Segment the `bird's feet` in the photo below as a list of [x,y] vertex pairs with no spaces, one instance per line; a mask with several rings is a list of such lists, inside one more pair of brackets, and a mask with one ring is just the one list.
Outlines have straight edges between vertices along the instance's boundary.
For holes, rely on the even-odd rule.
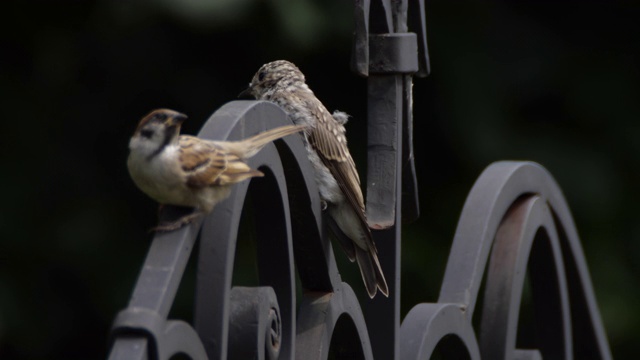
[[196,211],[196,212],[189,214],[182,217],[175,221],[169,222],[165,222],[161,223],[157,226],[150,229],[150,232],[168,232],[180,229],[184,226],[189,224],[202,215],[202,213]]

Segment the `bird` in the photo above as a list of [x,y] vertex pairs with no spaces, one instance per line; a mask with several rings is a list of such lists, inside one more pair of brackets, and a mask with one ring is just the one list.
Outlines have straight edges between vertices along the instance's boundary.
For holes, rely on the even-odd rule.
[[303,130],[305,126],[295,125],[288,125],[275,128],[240,141],[213,141],[187,135],[180,135],[180,129],[187,116],[174,110],[166,109],[155,109],[141,119],[129,143],[128,170],[133,181],[140,190],[163,206],[170,205],[193,207],[195,211],[173,222],[161,224],[152,230],[161,232],[175,230],[191,222],[199,216],[211,212],[215,205],[229,196],[233,185],[247,179],[264,176],[263,172],[251,168],[245,161],[256,154],[269,142]]
[[377,250],[366,218],[364,201],[357,169],[347,146],[346,131],[344,125],[348,119],[348,114],[341,112],[336,112],[332,115],[315,95],[306,83],[305,75],[292,63],[286,60],[278,60],[262,65],[252,78],[248,87],[240,96],[250,95],[259,100],[270,101],[280,106],[295,124],[308,126],[303,137],[309,159],[315,171],[315,178],[323,208],[328,213],[329,227],[351,262],[357,261],[369,297],[374,298],[378,290],[388,298],[388,287],[377,254]]

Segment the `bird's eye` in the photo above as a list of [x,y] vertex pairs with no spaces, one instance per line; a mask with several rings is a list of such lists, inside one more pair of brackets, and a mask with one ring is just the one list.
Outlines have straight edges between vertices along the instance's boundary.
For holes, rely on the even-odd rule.
[[141,130],[140,135],[143,137],[148,139],[152,137],[153,135],[153,131],[148,129],[143,129],[145,130]]
[[258,79],[260,82],[264,80],[266,73],[264,72],[260,72],[258,76]]
[[161,121],[165,121],[167,116],[165,115],[167,114],[162,113],[158,113],[154,115],[154,118],[157,120]]

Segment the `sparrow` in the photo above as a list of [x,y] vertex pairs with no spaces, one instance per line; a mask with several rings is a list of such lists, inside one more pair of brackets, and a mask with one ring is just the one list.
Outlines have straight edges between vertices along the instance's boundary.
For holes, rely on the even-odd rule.
[[186,115],[167,109],[157,109],[142,118],[129,142],[128,170],[133,181],[140,190],[162,205],[172,205],[192,207],[197,210],[173,222],[162,224],[152,230],[159,231],[173,231],[191,222],[197,217],[212,211],[215,205],[229,196],[233,185],[249,178],[265,176],[261,171],[250,168],[245,161],[256,154],[269,142],[303,130],[305,126],[289,125],[272,129],[240,141],[213,141],[187,135],[180,135],[181,124],[187,119]]
[[344,126],[349,116],[342,112],[336,112],[332,115],[310,89],[306,83],[305,76],[293,63],[285,60],[279,60],[265,64],[255,73],[248,88],[239,95],[251,95],[257,99],[270,101],[280,106],[295,124],[308,126],[304,133],[304,141],[309,159],[315,171],[315,179],[319,189],[320,197],[329,215],[329,225],[334,236],[345,251],[351,262],[357,261],[368,295],[372,298],[376,295],[378,290],[388,297],[388,287],[379,262],[376,248],[365,214],[365,207],[358,173],[354,162],[347,146],[346,131]]

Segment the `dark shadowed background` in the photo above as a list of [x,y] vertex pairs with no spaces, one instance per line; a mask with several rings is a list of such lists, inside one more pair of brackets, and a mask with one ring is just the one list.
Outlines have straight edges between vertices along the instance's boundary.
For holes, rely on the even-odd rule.
[[[4,3],[0,28],[0,108],[2,113],[0,232],[0,355],[2,359],[104,359],[108,330],[117,311],[125,306],[152,237],[146,232],[156,221],[156,204],[135,188],[126,171],[127,142],[140,117],[156,107],[169,107],[190,115],[183,132],[194,135],[211,113],[242,91],[260,65],[275,59],[291,59],[306,75],[310,86],[330,110],[339,109],[354,115],[348,125],[350,145],[362,172],[365,167],[366,81],[349,72],[352,19],[352,2],[335,0],[102,1]],[[640,352],[640,226],[638,204],[640,172],[640,6],[619,2],[555,4],[427,1],[428,38],[433,75],[415,81],[416,157],[422,209],[421,220],[404,228],[402,275],[403,314],[419,302],[436,300],[455,226],[467,193],[482,170],[492,162],[507,159],[536,161],[547,167],[562,187],[575,217],[614,357],[625,360]],[[363,290],[358,274],[342,257],[341,270],[360,294]],[[189,314],[188,278],[177,302],[175,314]],[[250,260],[238,267],[238,278],[254,276]]]

